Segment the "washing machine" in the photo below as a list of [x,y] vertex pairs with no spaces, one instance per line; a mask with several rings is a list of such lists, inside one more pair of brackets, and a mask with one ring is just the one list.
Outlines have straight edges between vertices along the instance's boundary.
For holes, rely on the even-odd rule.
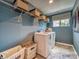
[[54,49],[55,43],[55,32],[36,32],[34,36],[34,40],[37,44],[37,53],[44,57],[48,57],[49,53],[50,55],[50,49],[51,51],[53,47]]

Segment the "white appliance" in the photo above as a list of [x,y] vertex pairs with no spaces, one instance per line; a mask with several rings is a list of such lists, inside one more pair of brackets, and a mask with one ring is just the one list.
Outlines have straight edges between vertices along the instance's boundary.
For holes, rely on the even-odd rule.
[[48,57],[49,54],[51,49],[55,46],[55,32],[36,32],[34,37],[35,41],[37,44],[37,53],[41,55],[41,56]]

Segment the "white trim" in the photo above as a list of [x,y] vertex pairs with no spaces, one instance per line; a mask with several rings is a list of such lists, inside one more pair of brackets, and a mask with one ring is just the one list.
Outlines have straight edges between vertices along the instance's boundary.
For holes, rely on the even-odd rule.
[[79,59],[79,57],[77,53],[77,51],[76,51],[74,46],[72,46],[74,51],[77,56],[78,59]]
[[73,46],[73,45],[65,43],[57,42],[55,43],[59,44],[69,46]]

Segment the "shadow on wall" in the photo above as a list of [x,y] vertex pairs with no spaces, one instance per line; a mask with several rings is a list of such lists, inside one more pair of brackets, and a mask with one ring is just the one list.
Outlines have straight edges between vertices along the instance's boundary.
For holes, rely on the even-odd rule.
[[22,43],[20,42],[24,42],[28,41],[26,40],[29,39],[27,40],[32,39],[33,33],[34,32],[35,32],[39,29],[45,29],[46,27],[46,23],[44,22],[39,23],[42,25],[37,26],[33,26],[33,22],[34,18],[29,15],[25,14],[22,14],[22,22],[21,23],[17,23],[16,18],[16,17],[20,15],[21,14],[15,11],[11,8],[1,3],[0,4],[0,51],[3,51],[16,45]]
[[34,41],[34,32],[32,32],[28,34],[19,44],[24,45],[22,44],[26,44],[27,41]]
[[33,17],[30,16],[26,14],[23,14],[22,17],[23,20],[22,23],[18,23],[14,20],[12,19],[15,18],[21,14],[15,11],[11,8],[1,3],[0,4],[0,51],[3,51],[18,44],[24,40],[25,41],[24,37],[25,38],[26,36],[26,39],[31,39],[32,35],[31,37],[32,34],[30,33],[37,31],[38,29],[38,27],[34,27],[33,24]]

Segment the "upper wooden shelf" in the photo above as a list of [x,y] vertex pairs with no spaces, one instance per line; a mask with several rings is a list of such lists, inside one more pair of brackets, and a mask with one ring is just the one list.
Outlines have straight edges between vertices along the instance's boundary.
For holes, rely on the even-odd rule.
[[48,17],[44,15],[42,15],[37,19],[45,20],[43,21],[48,21]]
[[19,8],[25,11],[28,11],[29,7],[28,8],[28,3],[25,2],[21,0],[16,0],[15,4],[14,5]]
[[38,17],[42,14],[41,13],[40,10],[36,9],[33,10],[29,12],[33,14],[33,16]]
[[44,15],[41,16],[42,12],[38,9],[36,8],[30,11],[29,10],[29,4],[26,0],[26,2],[23,0],[17,0],[13,3],[15,4],[10,4],[10,3],[3,1],[5,0],[0,0],[0,2],[1,2],[15,9],[20,10],[20,11],[28,14],[38,19],[38,20],[43,19],[41,20],[47,21],[48,19],[48,17]]

